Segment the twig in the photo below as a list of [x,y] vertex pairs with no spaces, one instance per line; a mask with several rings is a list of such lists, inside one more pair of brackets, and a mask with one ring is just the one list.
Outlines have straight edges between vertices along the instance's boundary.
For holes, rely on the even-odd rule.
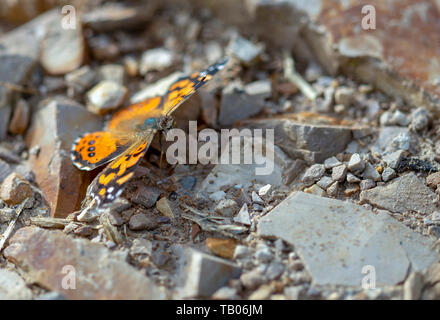
[[307,98],[311,100],[315,100],[318,95],[317,93],[310,85],[295,69],[295,64],[293,58],[287,52],[283,52],[283,60],[284,76],[298,88]]
[[10,223],[8,227],[3,234],[1,239],[0,242],[0,252],[2,251],[5,243],[9,237],[12,232],[17,221],[26,204],[28,200],[28,198],[22,202],[15,210],[16,210],[16,216]]
[[240,239],[239,234],[242,234],[248,231],[248,228],[232,224],[219,224],[219,222],[211,219],[211,217],[185,204],[181,203],[181,206],[191,212],[192,214],[185,212],[182,215],[183,218],[190,220],[198,224],[202,230],[209,232],[216,232],[228,237],[231,237],[236,239]]
[[10,90],[19,92],[23,93],[32,94],[36,94],[36,90],[32,89],[25,88],[19,85],[14,84],[10,82],[6,82],[0,81],[0,86],[4,86]]

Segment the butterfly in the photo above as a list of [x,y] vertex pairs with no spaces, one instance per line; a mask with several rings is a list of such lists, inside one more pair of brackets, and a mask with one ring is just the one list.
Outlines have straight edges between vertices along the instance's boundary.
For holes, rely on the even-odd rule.
[[93,180],[88,189],[88,193],[98,206],[111,203],[120,196],[128,182],[134,175],[135,170],[146,152],[157,131],[165,131],[171,128],[173,120],[170,116],[183,102],[208,81],[220,70],[224,67],[228,60],[227,58],[222,61],[212,65],[203,71],[180,78],[170,85],[165,95],[153,97],[127,107],[113,114],[103,131],[87,133],[79,137],[74,141],[71,151],[71,158],[73,163],[78,169],[90,171],[103,165],[109,163],[101,173]]

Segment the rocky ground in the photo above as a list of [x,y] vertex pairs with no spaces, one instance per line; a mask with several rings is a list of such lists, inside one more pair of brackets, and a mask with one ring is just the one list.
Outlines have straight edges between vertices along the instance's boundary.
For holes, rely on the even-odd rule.
[[[367,1],[377,9],[377,30],[360,29],[362,1],[346,1],[344,6],[330,1],[287,1],[135,1],[69,1],[76,11],[72,29],[62,27],[66,16],[53,1],[5,1],[0,10],[0,234],[0,299],[169,299],[192,298],[237,299],[440,299],[440,268],[438,250],[440,231],[440,192],[438,111],[440,106],[439,9],[435,1]],[[100,129],[113,110],[164,92],[178,76],[205,68],[225,56],[231,57],[227,67],[175,112],[177,126],[187,129],[188,120],[198,120],[199,128],[275,129],[274,168],[272,175],[254,175],[255,165],[167,165],[159,162],[161,145],[157,137],[121,198],[92,222],[78,219],[87,187],[98,172],[83,172],[74,167],[68,155],[73,141],[82,133]]]

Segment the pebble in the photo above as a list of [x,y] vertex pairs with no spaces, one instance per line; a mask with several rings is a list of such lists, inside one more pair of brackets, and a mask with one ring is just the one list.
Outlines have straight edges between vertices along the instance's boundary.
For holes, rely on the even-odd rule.
[[439,211],[435,211],[432,215],[431,219],[434,221],[440,221],[440,213]]
[[153,250],[153,246],[152,242],[147,240],[143,238],[135,238],[130,249],[130,254],[133,255],[137,255],[141,254],[146,255],[152,255]]
[[140,63],[139,71],[141,75],[144,75],[151,71],[161,71],[166,69],[172,65],[174,60],[174,55],[170,50],[163,48],[155,48],[146,51],[143,53],[141,58]]
[[216,41],[209,41],[204,47],[205,54],[208,61],[208,63],[212,64],[220,60],[223,55],[223,50],[221,45]]
[[411,149],[412,149],[413,143],[414,143],[412,138],[411,137],[408,132],[401,132],[394,138],[392,140],[390,144],[391,150],[403,150],[407,151]]
[[19,204],[27,198],[31,197],[32,193],[31,187],[28,181],[15,172],[14,172],[7,176],[6,178],[2,183],[0,189],[0,197],[6,204],[13,205]]
[[375,167],[368,162],[367,163],[363,172],[362,177],[366,179],[370,179],[374,181],[379,181],[381,180],[381,176],[379,172],[377,171]]
[[15,135],[19,134],[23,134],[26,130],[28,126],[31,114],[31,110],[29,104],[23,99],[19,99],[15,106],[13,112],[12,117],[9,123],[9,132]]
[[390,168],[395,169],[399,166],[400,162],[404,156],[405,152],[406,151],[401,150],[397,150],[397,151],[387,154],[383,157],[383,160]]
[[244,225],[251,225],[251,222],[247,204],[245,202],[241,208],[238,214],[234,217],[233,221]]
[[358,153],[354,153],[351,157],[348,164],[348,169],[352,172],[358,172],[364,170],[365,166],[365,162],[361,159],[361,157]]
[[232,217],[236,212],[238,208],[238,206],[235,200],[229,199],[224,199],[219,202],[215,208],[215,212],[223,216]]
[[10,208],[1,208],[0,211],[0,223],[9,223],[15,216],[16,215],[16,211],[14,209]]
[[240,276],[240,280],[243,285],[246,289],[252,290],[263,284],[265,280],[264,276],[260,273],[258,269],[254,269],[252,270],[244,273]]
[[411,121],[410,128],[411,128],[416,131],[420,131],[423,130],[428,127],[430,122],[431,122],[432,115],[431,114],[427,109],[419,107],[411,113]]
[[344,164],[337,166],[332,168],[332,180],[341,182],[345,180],[347,173],[347,166]]
[[124,65],[125,72],[131,77],[135,77],[138,75],[139,69],[139,64],[136,58],[132,56],[128,55],[130,56],[126,56],[123,61]]
[[332,156],[333,157],[328,158],[324,161],[324,165],[325,169],[330,169],[334,167],[336,167],[342,164],[336,157]]
[[254,191],[253,191],[251,195],[252,199],[252,202],[255,203],[263,205],[264,203],[264,202],[260,196]]
[[145,207],[145,208],[149,208],[153,207],[161,194],[161,190],[155,187],[140,185],[136,191],[134,193],[131,199],[132,203],[139,204]]
[[101,81],[95,86],[87,93],[87,109],[92,112],[98,114],[103,115],[116,109],[123,103],[128,92],[126,88],[113,81]]
[[268,299],[271,294],[272,294],[273,290],[273,289],[270,285],[264,284],[263,284],[248,297],[249,300],[261,300]]
[[129,223],[129,228],[134,231],[147,230],[153,230],[157,227],[157,223],[150,218],[145,214],[141,213],[137,213],[139,214],[135,214],[130,218]]
[[347,176],[346,180],[348,181],[346,182],[353,183],[359,183],[361,180],[357,177],[351,173],[348,173]]
[[323,176],[325,172],[325,168],[324,165],[320,164],[315,164],[306,170],[306,171],[302,179],[302,181],[306,186],[310,186],[317,181]]
[[108,64],[100,67],[97,72],[97,80],[100,81],[113,81],[120,85],[123,85],[124,79],[124,66],[117,64]]
[[278,278],[283,273],[285,269],[284,264],[276,260],[272,262],[271,262],[265,273],[266,277],[270,280],[274,280]]
[[225,300],[236,300],[240,299],[239,295],[237,293],[237,288],[223,287],[219,289],[212,295],[212,299]]
[[304,287],[300,286],[288,286],[290,287],[285,287],[283,292],[287,299],[292,300],[299,300],[301,297],[301,295],[304,291]]
[[373,180],[369,179],[366,179],[361,181],[359,186],[361,191],[370,189],[375,187],[376,185],[376,184]]
[[440,227],[438,226],[429,226],[428,229],[428,234],[432,235],[437,238],[440,238]]
[[228,284],[231,280],[239,277],[241,272],[240,268],[227,260],[207,254],[197,250],[189,248],[185,250],[186,261],[186,267],[181,274],[182,281],[184,281],[184,284],[180,298],[201,297],[210,297],[220,288]]
[[440,172],[436,172],[431,174],[426,177],[426,183],[429,187],[436,188],[440,183]]
[[272,254],[267,246],[260,246],[258,247],[257,248],[257,252],[256,250],[255,257],[261,262],[270,262],[273,258],[273,254]]
[[66,85],[70,88],[74,89],[75,92],[81,93],[90,88],[93,84],[96,78],[96,73],[87,65],[67,73],[64,77]]
[[238,36],[231,40],[228,46],[227,51],[233,55],[242,63],[249,66],[256,62],[256,61],[262,52],[262,47],[255,45],[251,42],[240,36]]
[[338,195],[339,189],[339,182],[337,181],[332,184],[332,185],[328,187],[326,191],[329,196],[336,197]]
[[253,250],[247,246],[243,245],[238,245],[235,247],[233,259],[241,259],[250,257],[253,254]]
[[331,178],[327,176],[323,176],[317,183],[318,186],[325,190],[330,186],[333,182],[332,178]]
[[321,197],[325,195],[325,191],[320,187],[317,185],[315,184],[310,187],[304,189],[304,192],[315,195],[320,196],[322,196]]
[[390,120],[390,122],[391,124],[400,126],[405,127],[409,125],[410,121],[410,119],[403,113],[399,110],[396,110],[393,114]]
[[234,256],[235,249],[237,245],[235,240],[230,239],[208,238],[207,238],[205,242],[206,245],[212,253],[223,258],[228,259],[232,259]]
[[271,185],[269,184],[264,185],[266,186],[261,187],[258,191],[259,196],[264,196],[268,193],[271,188]]
[[162,197],[159,201],[156,202],[156,207],[160,213],[167,217],[171,219],[174,219],[175,217],[174,213],[168,200],[166,197]]
[[396,173],[395,170],[390,167],[386,167],[382,173],[382,180],[385,182],[387,182],[395,178],[396,177]]
[[355,92],[353,88],[347,87],[340,87],[336,89],[335,94],[335,103],[344,105],[345,107],[349,107],[354,101],[354,94]]
[[46,35],[41,43],[40,56],[40,63],[47,73],[54,75],[63,75],[76,69],[81,66],[85,57],[85,50],[86,44],[82,32],[82,28],[65,29],[61,20],[63,16],[59,14],[59,21],[58,19],[49,24]]

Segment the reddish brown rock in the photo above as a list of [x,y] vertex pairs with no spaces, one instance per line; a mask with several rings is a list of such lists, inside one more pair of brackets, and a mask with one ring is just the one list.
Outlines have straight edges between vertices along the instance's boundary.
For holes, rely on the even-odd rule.
[[42,190],[49,206],[53,217],[64,217],[78,209],[85,194],[86,189],[92,178],[91,174],[77,169],[72,163],[70,156],[70,152],[73,141],[82,133],[99,130],[101,126],[101,118],[89,112],[83,107],[75,102],[64,98],[58,98],[43,101],[38,112],[33,115],[32,122],[25,139],[28,148],[39,146],[40,150],[37,154],[30,154],[29,162],[36,176],[36,182]]
[[214,254],[223,258],[228,259],[232,259],[234,254],[235,248],[237,244],[235,240],[229,239],[207,238],[205,242],[207,246],[213,254]]
[[128,264],[121,258],[100,244],[93,243],[84,239],[76,239],[59,231],[51,231],[32,226],[19,229],[10,241],[10,245],[4,250],[4,256],[10,261],[26,271],[26,275],[31,281],[51,290],[59,292],[68,299],[164,299],[164,293],[151,282],[144,274]]
[[21,99],[17,103],[13,112],[13,115],[10,121],[9,126],[9,131],[13,134],[23,134],[27,128],[28,127],[31,110],[28,104],[25,100]]
[[32,191],[29,182],[25,180],[25,179],[15,172],[13,172],[5,179],[1,185],[0,192],[0,197],[3,201],[9,205],[15,205],[20,203],[32,195]]

